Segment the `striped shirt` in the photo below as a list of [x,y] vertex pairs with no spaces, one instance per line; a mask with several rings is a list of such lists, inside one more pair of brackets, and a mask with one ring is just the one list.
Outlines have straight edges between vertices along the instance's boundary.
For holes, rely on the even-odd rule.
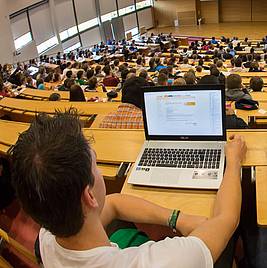
[[131,129],[142,129],[144,128],[143,124],[143,120],[142,111],[141,109],[132,104],[127,103],[123,103],[119,106],[117,111],[106,116],[100,124],[99,128],[110,128]]

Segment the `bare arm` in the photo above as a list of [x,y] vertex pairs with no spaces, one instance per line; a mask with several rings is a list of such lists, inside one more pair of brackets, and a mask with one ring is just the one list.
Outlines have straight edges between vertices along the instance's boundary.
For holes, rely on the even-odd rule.
[[224,249],[238,225],[241,206],[241,186],[240,179],[241,161],[245,155],[246,151],[246,147],[244,142],[241,137],[235,136],[237,137],[232,137],[232,141],[228,142],[226,146],[226,154],[227,164],[223,180],[219,190],[218,191],[214,206],[213,217],[194,230],[190,235],[198,237],[207,245],[211,252],[214,262],[216,261]]
[[[170,216],[173,210],[159,206],[143,199],[132,196],[120,194],[114,194],[106,196],[105,205],[102,212],[101,217],[102,222],[104,226],[107,226],[112,220],[117,219],[123,220],[136,223],[142,223],[155,224],[167,226],[168,219]],[[178,230],[184,235],[187,235],[200,224],[207,219],[205,217],[188,215],[181,212],[178,218],[176,228]]]

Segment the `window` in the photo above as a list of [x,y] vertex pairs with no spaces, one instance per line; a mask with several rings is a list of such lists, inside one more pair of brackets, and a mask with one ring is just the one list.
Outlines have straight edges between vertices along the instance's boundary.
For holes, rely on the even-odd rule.
[[129,30],[125,32],[125,36],[129,33],[131,32],[132,34],[132,36],[134,36],[138,34],[139,32],[138,27],[136,27],[134,28]]
[[152,0],[144,0],[146,1],[137,2],[136,4],[136,8],[137,10],[140,9],[147,7],[152,6]]
[[135,5],[133,5],[123,8],[119,9],[119,16],[121,16],[132,12],[135,11]]
[[56,36],[53,37],[49,39],[37,46],[37,50],[39,54],[40,54],[53,47],[57,45],[58,44],[58,40]]
[[103,22],[113,19],[111,18],[115,18],[119,15],[117,15],[117,11],[113,11],[111,12],[101,16],[101,21]]
[[76,50],[76,49],[81,47],[81,43],[79,42],[75,44],[70,47],[65,49],[64,52],[64,53],[68,53],[74,50]]
[[32,41],[32,36],[30,32],[27,33],[14,40],[16,50],[18,50],[25,46]]
[[80,32],[81,32],[88,29],[93,27],[97,25],[98,25],[98,19],[96,18],[89,20],[78,25],[78,28]]
[[62,41],[78,33],[78,30],[76,26],[74,26],[66,30],[59,33],[61,41]]

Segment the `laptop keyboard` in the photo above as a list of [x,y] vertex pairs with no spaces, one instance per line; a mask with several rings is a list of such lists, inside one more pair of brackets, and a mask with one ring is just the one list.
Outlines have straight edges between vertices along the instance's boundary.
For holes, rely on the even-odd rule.
[[198,169],[203,168],[214,169],[218,169],[220,164],[221,150],[219,149],[176,149],[150,148],[146,148],[137,166],[156,167],[183,168],[196,168]]

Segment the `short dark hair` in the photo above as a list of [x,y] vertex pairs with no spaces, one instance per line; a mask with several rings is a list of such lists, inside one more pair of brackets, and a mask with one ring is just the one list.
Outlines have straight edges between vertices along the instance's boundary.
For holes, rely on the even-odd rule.
[[250,80],[250,88],[254,91],[262,91],[263,85],[264,87],[264,82],[262,78],[260,77],[252,77]]
[[241,88],[242,84],[242,79],[240,75],[236,74],[230,74],[226,79],[227,89],[232,89]]
[[81,79],[84,73],[85,72],[81,70],[77,72],[77,79]]
[[93,186],[94,182],[94,177],[92,171],[92,161],[90,147],[82,132],[82,130],[76,110],[72,109],[63,113],[59,112],[53,117],[43,114],[39,114],[33,122],[28,130],[20,134],[17,142],[12,150],[13,174],[13,184],[23,208],[35,221],[55,235],[59,237],[68,237],[77,234],[81,229],[84,222],[84,217],[81,202],[81,195],[87,185]]
[[49,97],[49,101],[59,101],[61,99],[61,95],[58,93],[52,93]]
[[71,72],[73,71],[67,71],[66,73],[66,77],[69,78],[71,78],[73,73]]
[[105,65],[107,66],[104,66],[103,71],[106,75],[110,75],[111,69],[109,65]]
[[158,79],[158,85],[165,85],[168,81],[168,77],[165,73],[161,72],[160,74],[159,72]]
[[75,84],[70,87],[70,101],[79,102],[84,102],[86,101],[83,90],[82,89],[79,85]]

